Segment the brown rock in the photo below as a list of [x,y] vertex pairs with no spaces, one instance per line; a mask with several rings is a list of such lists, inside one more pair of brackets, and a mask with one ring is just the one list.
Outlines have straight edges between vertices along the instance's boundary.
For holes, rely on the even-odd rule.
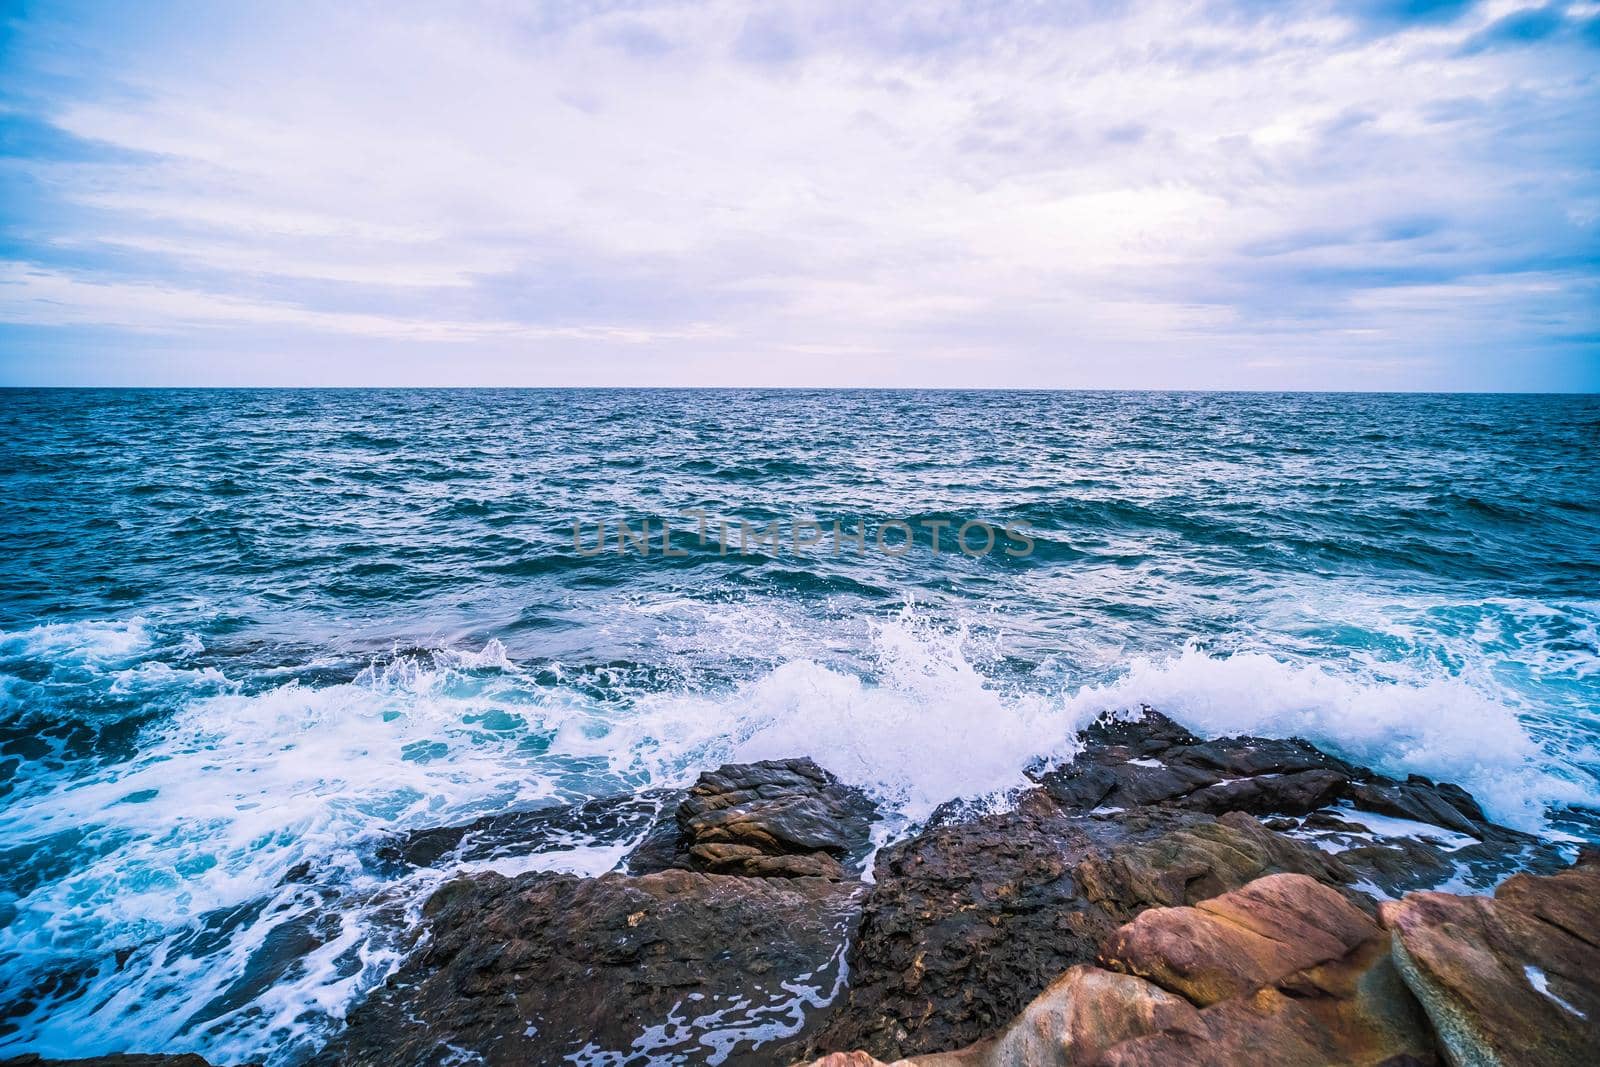
[[1306,844],[1266,829],[1252,817],[1241,813],[1228,813],[1215,820],[1193,820],[1173,832],[1090,857],[1077,872],[1090,899],[1128,915],[1141,906],[1174,906],[1194,903],[1242,886],[1262,875],[1287,871],[1306,874],[1326,882],[1349,883],[1354,877],[1338,860]]
[[822,877],[841,880],[863,860],[870,847],[870,827],[876,813],[873,805],[861,791],[845,785],[807,758],[729,765],[702,774],[677,808],[672,822],[659,828],[629,859],[629,869],[635,873],[675,868],[754,877]]
[[1425,1009],[1452,1061],[1464,1064],[1535,1063],[1543,1065],[1588,1065],[1600,1062],[1600,865],[1589,861],[1555,876],[1514,875],[1489,898],[1420,892],[1382,906],[1382,917],[1393,932],[1393,954],[1405,981]]
[[[836,992],[843,941],[859,886],[813,878],[755,879],[673,870],[635,877],[612,873],[595,879],[540,872],[509,879],[492,874],[454,880],[437,891],[424,910],[432,939],[350,1015],[348,1028],[321,1053],[318,1063],[386,1066],[437,1062],[438,1051],[451,1046],[491,1066],[554,1063],[584,1050],[596,1060],[606,1053],[626,1054],[645,1038],[656,1056],[693,1058],[707,1055],[707,1031],[718,1030],[730,1065],[784,1062],[785,1039],[804,1040],[817,1011]],[[683,1025],[699,1016],[717,1020],[699,1027]]]
[[1233,1067],[1240,1064],[1273,1064],[1282,1067],[1369,1067],[1432,1064],[1438,1062],[1425,1019],[1395,973],[1380,937],[1367,942],[1348,956],[1200,1011],[1192,1027],[1166,1029],[1119,1043],[1092,1062],[1098,1067]]
[[1065,812],[1043,790],[1023,795],[1014,811],[931,825],[915,838],[882,851],[849,955],[850,986],[813,1046],[820,1049],[860,1048],[887,1059],[965,1046],[995,1034],[1041,993],[1052,977],[1095,958],[1102,942],[1121,924],[1151,905],[1184,905],[1242,886],[1261,875],[1291,871],[1337,880],[1349,877],[1337,862],[1309,845],[1271,833],[1249,816],[1235,813],[1216,818],[1195,812],[1155,809],[1103,818]]
[[1380,936],[1379,927],[1339,892],[1300,874],[1281,874],[1259,879],[1243,888],[1189,907],[1151,909],[1117,931],[1107,942],[1100,955],[1103,965],[1147,979],[1204,1007],[1243,995],[1304,968],[1343,957],[1361,943]]
[[910,1061],[920,1067],[1001,1067],[1005,1065],[1071,1065],[1092,1063],[1106,1050],[1131,1037],[1164,1030],[1188,1031],[1197,1027],[1198,1012],[1192,1004],[1141,979],[1085,965],[1073,967],[1053,982],[998,1036],[958,1052],[919,1056]]

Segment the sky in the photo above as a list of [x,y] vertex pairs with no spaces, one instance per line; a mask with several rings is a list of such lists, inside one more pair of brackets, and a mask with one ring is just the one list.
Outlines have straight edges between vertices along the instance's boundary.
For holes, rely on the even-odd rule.
[[1432,0],[1170,2],[675,2],[21,3],[0,2],[0,385],[563,385],[1600,391],[1600,3]]

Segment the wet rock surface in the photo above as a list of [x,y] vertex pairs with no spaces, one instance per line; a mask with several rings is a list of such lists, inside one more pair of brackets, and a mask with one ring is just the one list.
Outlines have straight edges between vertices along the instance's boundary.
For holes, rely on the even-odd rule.
[[594,799],[575,804],[552,804],[542,808],[491,815],[464,825],[430,828],[395,836],[380,843],[374,851],[381,862],[414,867],[433,867],[484,862],[556,852],[600,841],[625,842],[642,837],[680,798],[676,793],[658,790],[639,794]]
[[700,1063],[720,1053],[727,1064],[771,1062],[772,1049],[805,1034],[809,1013],[835,993],[845,932],[857,887],[819,878],[745,878],[672,870],[637,876],[610,874],[597,879],[538,872],[509,879],[490,874],[455,880],[438,890],[425,909],[432,940],[351,1015],[347,1029],[320,1056],[327,1063],[384,1065],[443,1064],[470,1053],[488,1065],[556,1062],[573,1055],[597,1064],[676,1055]]
[[[1202,739],[1148,710],[1139,720],[1104,719],[1082,734],[1083,754],[1066,766],[1042,770],[1002,811],[947,805],[916,833],[872,856],[873,804],[807,758],[729,765],[701,775],[692,787],[511,813],[386,840],[376,856],[394,869],[556,865],[557,853],[583,849],[615,868],[597,879],[559,873],[465,874],[443,884],[425,907],[423,939],[397,972],[358,1007],[317,1062],[376,1065],[571,1062],[785,1063],[832,1053],[831,1067],[853,1067],[910,1055],[920,1064],[1435,1063],[1438,1051],[1423,1004],[1449,1001],[1451,964],[1428,971],[1429,904],[1406,902],[1419,945],[1413,996],[1394,961],[1377,902],[1439,885],[1492,887],[1515,869],[1549,872],[1565,865],[1555,848],[1488,822],[1470,796],[1450,784],[1385,778],[1292,739]],[[1505,891],[1563,929],[1594,930],[1591,916],[1513,878]],[[1567,999],[1573,947],[1539,944],[1548,994]],[[1481,918],[1487,944],[1509,935]],[[1587,999],[1543,1000],[1589,1012]]]
[[758,877],[823,877],[838,880],[858,871],[870,845],[870,829],[876,813],[874,805],[860,790],[844,785],[807,757],[727,766],[702,774],[678,806],[672,824],[660,827],[629,859],[629,869],[637,872],[673,868]]
[[1055,977],[1074,964],[1091,962],[1115,928],[1148,907],[1191,903],[1244,884],[1263,874],[1294,871],[1337,882],[1351,879],[1338,862],[1312,846],[1271,833],[1249,816],[1154,810],[1113,817],[1088,818],[1063,812],[1047,795],[1025,794],[1015,811],[940,825],[880,853],[856,937],[850,945],[850,987],[817,1041],[831,1048],[863,1048],[881,1056],[901,1056],[964,1045],[991,1033],[1015,1015]]
[[1237,737],[1203,740],[1149,708],[1139,720],[1103,719],[1081,733],[1084,750],[1073,762],[1038,775],[1040,785],[1064,810],[1117,813],[1155,806],[1213,813],[1244,812],[1260,816],[1270,829],[1304,839],[1339,857],[1362,887],[1388,897],[1454,880],[1463,888],[1485,891],[1516,870],[1550,873],[1565,865],[1561,852],[1547,843],[1490,822],[1471,795],[1457,786],[1413,775],[1400,782],[1324,753],[1304,740]]
[[[1154,908],[1112,934],[1102,961],[1116,970],[1079,964],[1058,977],[996,1036],[951,1052],[916,1055],[906,1062],[922,1067],[1013,1067],[1019,1065],[1151,1067],[1175,1065],[1265,1063],[1293,1065],[1428,1064],[1437,1062],[1435,1044],[1421,1009],[1402,984],[1389,956],[1387,933],[1337,891],[1301,875],[1275,875],[1193,907]],[[1203,944],[1186,942],[1186,934],[1196,934]]]
[[1600,1061],[1600,854],[1589,852],[1572,869],[1553,876],[1514,875],[1488,897],[1423,892],[1383,906],[1383,918],[1393,931],[1395,957],[1407,985],[1421,1002],[1450,1057],[1455,1063],[1593,1064]]

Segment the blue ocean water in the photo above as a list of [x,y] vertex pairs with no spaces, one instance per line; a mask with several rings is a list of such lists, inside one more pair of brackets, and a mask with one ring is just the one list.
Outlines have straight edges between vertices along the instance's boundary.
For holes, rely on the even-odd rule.
[[[1562,839],[1595,838],[1600,762],[1600,397],[1555,396],[799,391],[110,391],[0,392],[0,1054],[199,1050],[222,1060],[299,1061],[408,949],[407,921],[443,872],[398,875],[373,861],[372,842],[385,832],[464,821],[486,812],[684,781],[720,760],[806,754],[872,792],[908,826],[943,800],[1010,789],[1037,763],[1071,756],[1074,731],[1101,709],[1156,705],[1201,732],[1305,736],[1364,764],[1460,781],[1501,821]],[[597,872],[617,863],[628,842],[576,839],[530,864]],[[672,517],[671,556],[655,529],[649,556],[616,533]],[[960,552],[954,532],[971,521],[998,532],[991,552]],[[778,529],[777,544],[740,542],[739,523]],[[796,549],[795,527],[811,519],[827,536]],[[734,532],[700,541],[699,513]],[[833,520],[865,543],[836,541]]]

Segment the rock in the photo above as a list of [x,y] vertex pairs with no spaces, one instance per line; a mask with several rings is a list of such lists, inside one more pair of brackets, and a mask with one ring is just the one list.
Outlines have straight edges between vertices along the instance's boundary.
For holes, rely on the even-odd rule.
[[1302,741],[1240,737],[1203,741],[1160,714],[1147,709],[1139,719],[1104,717],[1079,735],[1084,749],[1072,763],[1039,776],[1039,782],[1067,809],[1088,810],[1098,807],[1129,808],[1162,803],[1215,813],[1243,811],[1255,814],[1306,814],[1342,795],[1350,780],[1359,770]]
[[813,1046],[822,1049],[859,1048],[886,1058],[960,1047],[991,1035],[1021,1011],[1056,974],[1096,958],[1101,943],[1117,926],[1151,905],[1185,905],[1244,885],[1259,875],[1292,871],[1336,881],[1349,877],[1337,861],[1308,845],[1270,833],[1248,816],[1233,813],[1219,819],[1197,812],[1158,809],[1101,817],[1066,812],[1042,789],[1022,794],[1014,811],[957,822],[936,821],[919,835],[879,853],[874,878],[849,955],[850,986]]
[[1000,1067],[1004,1065],[1087,1064],[1095,1061],[1104,1051],[1131,1037],[1167,1029],[1186,1030],[1197,1026],[1198,1011],[1191,1003],[1144,980],[1082,964],[1072,968],[1054,981],[999,1036],[954,1053],[917,1056],[911,1062],[920,1067]]
[[1234,811],[1268,813],[1304,814],[1326,806],[1339,797],[1349,783],[1347,776],[1335,771],[1314,769],[1274,775],[1225,781],[1196,790],[1183,799],[1185,806],[1214,813]]
[[1301,842],[1270,831],[1248,815],[1233,812],[1216,819],[1189,819],[1172,832],[1148,839],[1131,841],[1124,847],[1088,858],[1078,871],[1088,897],[1126,916],[1146,907],[1191,904],[1227,892],[1267,873],[1292,872],[1305,874],[1325,882],[1350,883],[1354,877],[1339,860]]
[[1277,1064],[1296,1067],[1417,1067],[1438,1062],[1431,1034],[1417,1004],[1407,995],[1379,936],[1343,958],[1285,978],[1277,984],[1200,1010],[1193,1026],[1172,1027],[1120,1042],[1092,1061],[1097,1067],[1234,1067],[1239,1064]]
[[1542,1065],[1593,1064],[1600,1061],[1600,858],[1591,853],[1572,869],[1552,876],[1516,875],[1500,886],[1491,899],[1423,891],[1382,906],[1382,917],[1393,933],[1393,954],[1403,978],[1426,1011],[1453,1064],[1537,1063]]
[[1118,930],[1103,947],[1100,961],[1107,967],[1147,979],[1204,1007],[1243,995],[1300,970],[1346,956],[1357,946],[1382,934],[1376,923],[1337,891],[1300,874],[1281,874],[1259,879],[1241,889],[1186,907],[1151,909]]
[[664,810],[677,803],[679,795],[659,790],[635,795],[604,797],[568,805],[558,804],[529,810],[500,813],[460,826],[430,828],[397,835],[379,843],[374,852],[381,864],[430,867],[526,856],[570,848],[574,843],[619,842],[643,836]]
[[823,877],[839,880],[861,864],[870,848],[870,829],[877,810],[861,791],[842,784],[808,758],[727,765],[702,775],[677,808],[673,829],[661,828],[630,857],[629,869],[635,872],[676,868],[757,877]]
[[[1069,968],[996,1036],[955,1051],[915,1055],[898,1067],[1155,1067],[1268,1063],[1297,1067],[1435,1063],[1436,1049],[1420,1008],[1400,980],[1389,954],[1387,934],[1336,891],[1298,874],[1267,877],[1195,907],[1154,908],[1115,932],[1105,951],[1127,969],[1135,965],[1155,980],[1085,965]],[[1198,950],[1183,940],[1192,931],[1205,943]],[[878,1060],[859,1059],[852,1062],[868,1067]]]
[[437,1062],[451,1048],[491,1065],[556,1062],[580,1054],[598,1063],[610,1052],[622,1059],[642,1042],[657,1056],[704,1056],[713,1048],[728,1052],[727,1064],[780,1062],[784,1038],[804,1039],[817,1011],[836,991],[843,940],[859,886],[813,878],[755,879],[672,870],[634,877],[615,873],[593,879],[538,871],[509,880],[493,873],[455,879],[439,889],[424,908],[431,939],[349,1016],[349,1026],[323,1052],[318,1062],[390,1066]]
[[1424,777],[1412,775],[1403,784],[1381,780],[1353,784],[1349,791],[1350,798],[1358,809],[1435,825],[1476,837],[1478,830],[1488,819],[1467,791],[1451,784],[1436,784]]
[[[1083,750],[1071,763],[1036,776],[1042,787],[1067,811],[1110,812],[1160,806],[1213,813],[1242,812],[1265,817],[1270,828],[1314,841],[1333,852],[1372,890],[1393,897],[1458,878],[1473,888],[1488,889],[1514,870],[1555,871],[1565,864],[1556,849],[1532,837],[1490,823],[1472,797],[1459,787],[1413,775],[1402,783],[1330,756],[1304,741],[1241,736],[1203,741],[1158,713],[1146,708],[1140,718],[1104,717],[1079,735]],[[1413,822],[1415,833],[1398,837],[1390,827],[1376,834],[1360,822],[1363,812]],[[1430,826],[1446,832],[1428,841]]]

